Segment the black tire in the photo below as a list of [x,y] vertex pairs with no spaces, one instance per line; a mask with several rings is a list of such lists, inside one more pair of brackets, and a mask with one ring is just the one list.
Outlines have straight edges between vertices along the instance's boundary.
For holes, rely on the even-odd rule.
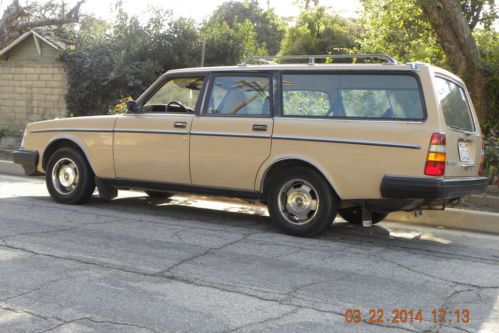
[[[57,202],[67,204],[81,204],[86,202],[91,198],[95,188],[95,176],[86,158],[76,149],[69,147],[64,147],[55,151],[49,158],[46,168],[46,186],[52,198]],[[69,186],[64,186],[63,183],[68,184],[73,178],[77,179]]]
[[167,199],[174,195],[175,194],[167,192],[151,191],[145,191],[146,194],[150,197],[154,199]]
[[[350,223],[355,224],[362,224],[362,208],[360,207],[351,207],[353,208],[348,208],[339,210],[339,215],[345,220]],[[387,217],[388,213],[376,212],[372,212],[372,220],[373,224],[376,224],[382,221]]]
[[335,220],[339,204],[339,199],[330,187],[326,180],[318,173],[310,168],[302,167],[292,167],[279,174],[270,186],[267,198],[269,213],[275,225],[288,234],[303,237],[311,237],[320,233]]

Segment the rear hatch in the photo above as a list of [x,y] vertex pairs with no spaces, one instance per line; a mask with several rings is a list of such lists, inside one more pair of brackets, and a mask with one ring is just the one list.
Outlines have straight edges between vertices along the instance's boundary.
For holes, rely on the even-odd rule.
[[445,122],[446,158],[445,177],[464,176],[477,176],[479,172],[482,152],[482,140],[478,121],[473,111],[470,98],[463,84],[455,79],[442,75],[437,74],[434,79],[437,100]]

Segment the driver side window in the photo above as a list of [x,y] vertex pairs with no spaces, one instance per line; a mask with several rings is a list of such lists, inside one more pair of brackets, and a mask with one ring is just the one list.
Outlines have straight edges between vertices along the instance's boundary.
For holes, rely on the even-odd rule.
[[160,112],[177,113],[194,112],[203,84],[204,78],[202,77],[196,77],[192,78],[180,78],[169,80],[157,91],[150,98],[144,105],[142,111],[145,112]]

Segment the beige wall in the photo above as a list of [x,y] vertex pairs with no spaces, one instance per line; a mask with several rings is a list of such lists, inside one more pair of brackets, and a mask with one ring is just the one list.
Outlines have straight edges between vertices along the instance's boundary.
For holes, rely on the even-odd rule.
[[67,85],[66,76],[62,62],[54,59],[40,59],[38,60],[18,60],[0,61],[0,128],[7,127],[12,130],[19,131],[23,129],[26,123],[36,121],[50,119],[57,117],[62,117],[66,115],[66,110],[65,97],[67,90]]

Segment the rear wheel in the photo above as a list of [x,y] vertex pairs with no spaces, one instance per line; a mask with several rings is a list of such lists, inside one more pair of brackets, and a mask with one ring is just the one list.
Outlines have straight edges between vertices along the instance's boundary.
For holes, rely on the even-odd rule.
[[173,193],[156,191],[145,191],[146,194],[150,197],[156,199],[167,199],[174,195]]
[[[352,208],[342,209],[338,212],[341,217],[348,222],[354,224],[362,224],[362,208],[360,207],[354,207]],[[372,212],[372,223],[375,224],[380,222],[386,218],[388,214],[389,213],[376,212]]]
[[293,167],[283,172],[271,183],[267,200],[270,215],[273,221],[280,229],[289,234],[297,236],[310,237],[318,234],[323,231],[326,227],[332,223],[337,213],[338,199],[331,190],[329,185],[323,177],[312,169],[301,167]]
[[79,204],[87,202],[91,197],[95,189],[95,176],[89,164],[84,156],[80,152],[73,148],[65,147],[55,151],[49,159],[46,168],[46,186],[52,198],[58,202],[68,204]]

